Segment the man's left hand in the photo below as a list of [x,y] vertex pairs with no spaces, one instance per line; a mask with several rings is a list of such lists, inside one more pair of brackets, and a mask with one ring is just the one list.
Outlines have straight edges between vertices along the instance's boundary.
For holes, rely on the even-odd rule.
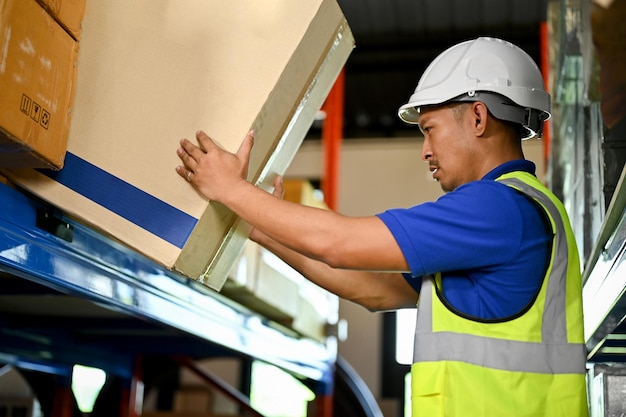
[[236,153],[232,153],[223,149],[203,131],[197,131],[196,136],[199,146],[186,139],[182,139],[177,153],[183,164],[176,167],[176,171],[182,178],[186,180],[202,195],[210,200],[222,202],[227,193],[241,181],[247,181],[248,168],[250,155],[254,142],[254,132],[250,131],[245,137]]

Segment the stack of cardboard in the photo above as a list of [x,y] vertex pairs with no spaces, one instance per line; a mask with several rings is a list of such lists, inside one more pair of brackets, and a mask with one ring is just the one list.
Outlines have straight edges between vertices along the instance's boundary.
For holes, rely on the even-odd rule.
[[[249,240],[229,274],[229,278],[223,286],[221,293],[270,319],[291,329],[304,336],[322,341],[327,337],[328,329],[338,323],[338,297],[306,280],[302,275],[271,253]],[[285,200],[323,209],[329,209],[321,198],[308,180],[284,180]]]
[[81,24],[85,8],[85,0],[27,0],[0,0],[0,167],[45,167],[59,170],[63,165],[71,117],[78,62],[78,46]]
[[219,291],[247,238],[247,226],[225,207],[205,201],[173,170],[180,162],[175,154],[180,137],[193,139],[197,129],[204,129],[225,148],[235,152],[248,129],[254,128],[257,134],[249,171],[250,182],[269,190],[274,176],[285,171],[354,46],[353,36],[336,0],[206,1],[184,0],[108,0],[88,2],[82,26],[76,93],[64,167],[61,171],[10,170],[5,173],[11,180],[74,217],[98,229],[157,262]]

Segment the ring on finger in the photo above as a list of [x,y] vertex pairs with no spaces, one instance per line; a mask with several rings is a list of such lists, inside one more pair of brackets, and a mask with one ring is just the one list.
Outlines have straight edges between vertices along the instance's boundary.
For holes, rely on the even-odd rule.
[[191,171],[188,171],[186,177],[187,181],[190,182],[192,173]]

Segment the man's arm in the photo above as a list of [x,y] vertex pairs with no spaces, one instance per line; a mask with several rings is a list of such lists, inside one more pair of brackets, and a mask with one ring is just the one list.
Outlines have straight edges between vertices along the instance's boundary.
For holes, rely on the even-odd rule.
[[256,229],[251,232],[250,238],[275,254],[305,277],[312,282],[342,298],[352,301],[372,311],[384,311],[405,308],[413,308],[417,305],[418,295],[401,274],[396,272],[376,272],[333,268],[321,262],[311,259],[282,245]]
[[225,151],[203,132],[197,132],[198,147],[186,139],[182,139],[178,154],[184,165],[177,167],[178,174],[189,181],[194,188],[208,199],[222,203],[254,227],[281,245],[303,255],[336,268],[376,271],[408,272],[408,266],[400,248],[389,230],[378,217],[348,217],[332,211],[309,207],[283,200],[256,187],[247,181],[248,163],[254,140],[252,131],[248,134],[236,154]]
[[[257,229],[252,229],[250,238],[278,256],[312,282],[344,299],[357,303],[371,311],[384,311],[405,308],[415,308],[419,296],[400,273],[388,272],[375,272],[340,269],[335,269],[323,263],[309,258],[282,245]],[[273,195],[282,199],[284,195],[282,177],[277,177],[274,182],[274,188]]]

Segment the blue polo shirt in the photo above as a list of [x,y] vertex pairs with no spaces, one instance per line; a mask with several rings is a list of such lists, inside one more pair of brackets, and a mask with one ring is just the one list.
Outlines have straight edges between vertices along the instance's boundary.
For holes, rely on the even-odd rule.
[[520,171],[535,173],[535,164],[525,160],[514,160],[506,163],[489,172],[483,179],[465,184],[433,201],[405,209],[392,209],[378,215],[394,236],[406,259],[411,272],[405,276],[412,287],[419,291],[422,276],[441,272],[443,295],[448,304],[462,314],[481,319],[501,319],[519,314],[536,296],[548,265],[552,233],[548,230],[545,215],[538,205],[525,195],[495,179],[507,172]]

